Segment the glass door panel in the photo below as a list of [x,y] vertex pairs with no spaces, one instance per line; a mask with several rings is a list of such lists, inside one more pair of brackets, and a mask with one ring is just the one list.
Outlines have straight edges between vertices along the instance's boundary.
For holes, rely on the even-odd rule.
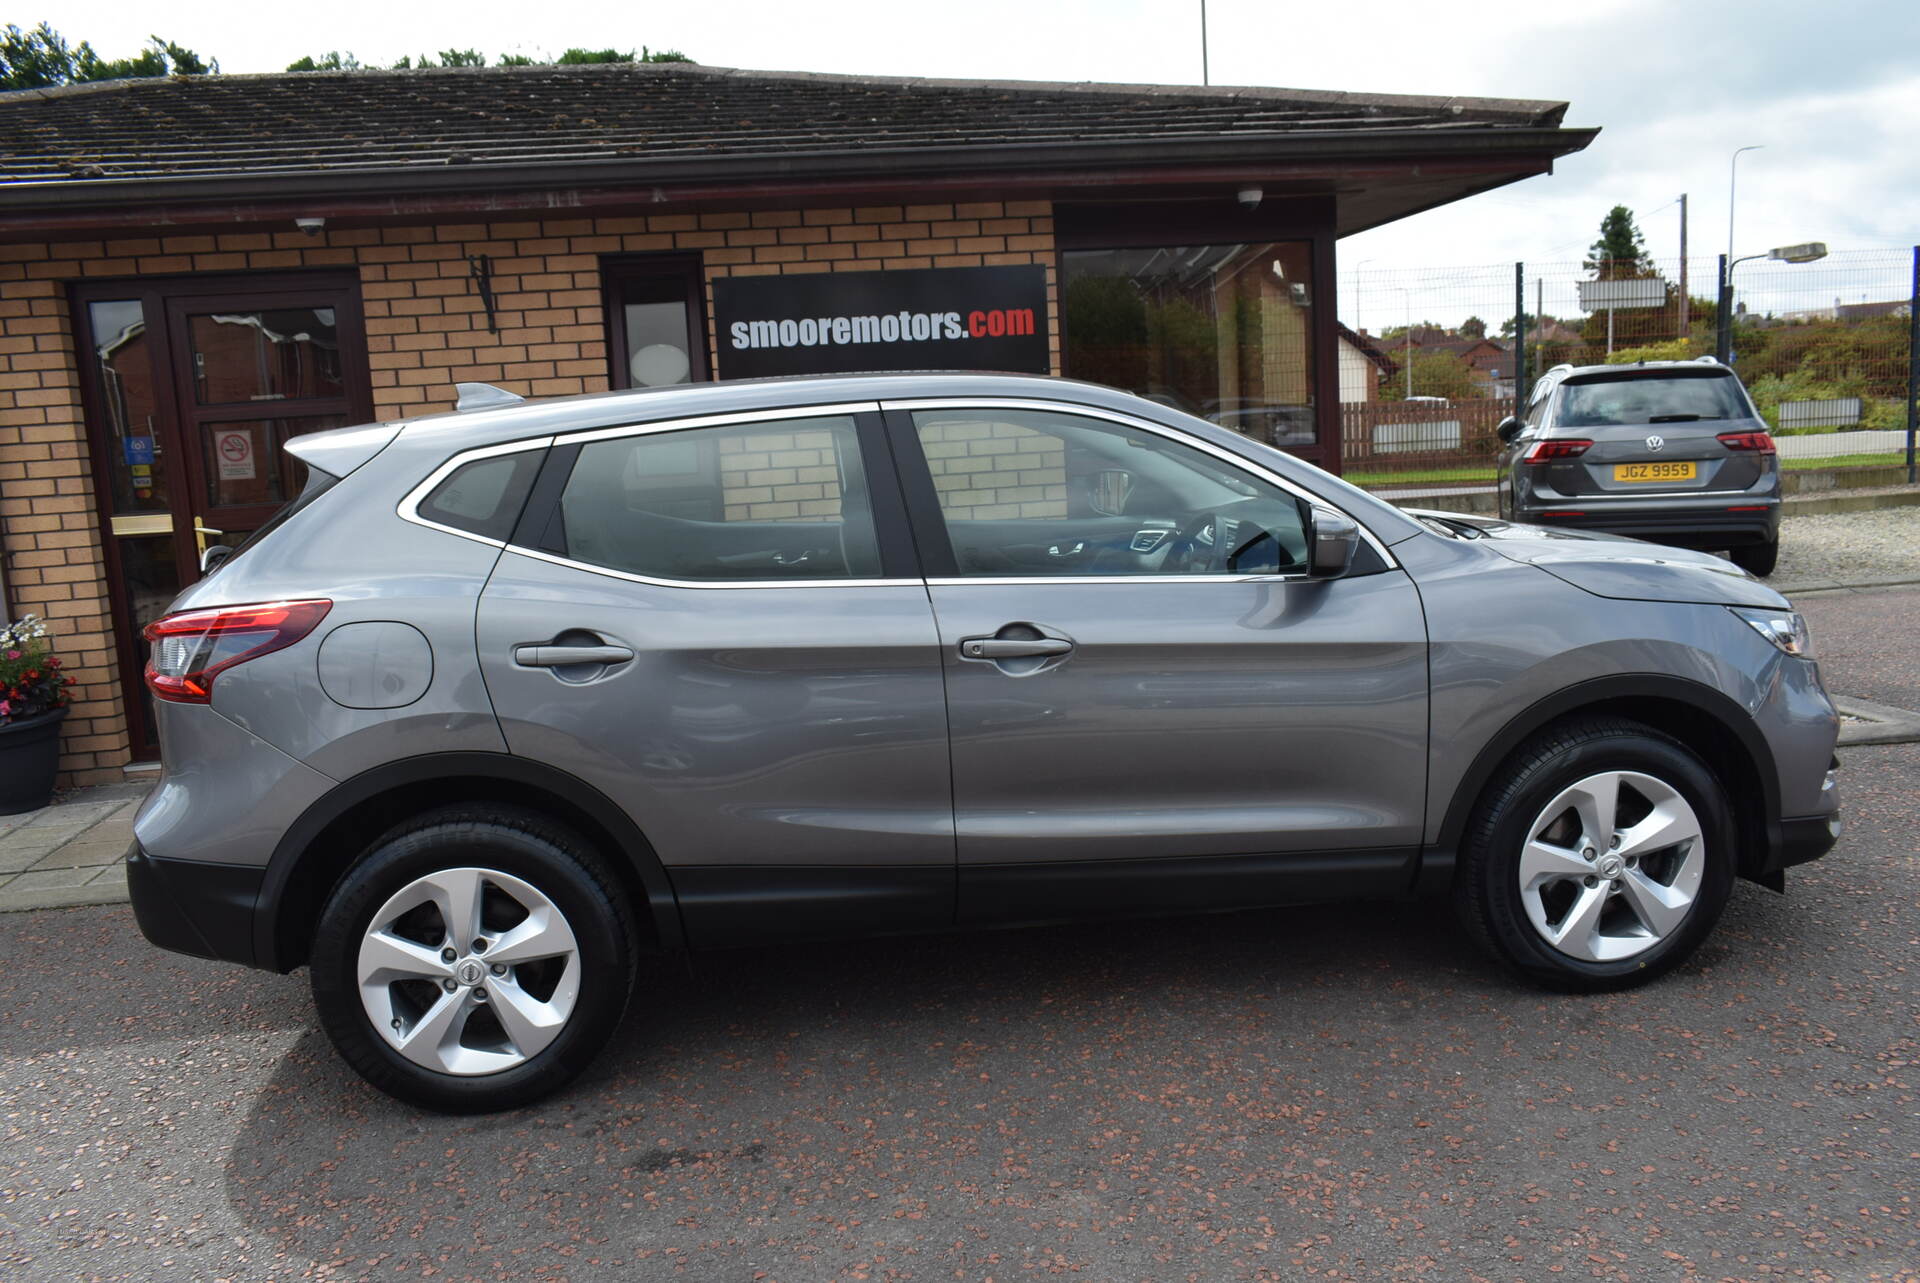
[[335,308],[317,307],[195,313],[187,317],[189,358],[195,400],[202,405],[342,397],[346,394]]
[[100,392],[100,412],[111,516],[169,512],[167,465],[159,434],[160,407],[155,382],[156,367],[141,300],[135,298],[94,302],[87,307],[93,345],[92,372]]

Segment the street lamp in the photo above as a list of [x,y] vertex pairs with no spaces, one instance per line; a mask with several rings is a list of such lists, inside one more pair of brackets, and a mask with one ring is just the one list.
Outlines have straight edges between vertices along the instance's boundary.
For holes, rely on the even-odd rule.
[[1727,257],[1731,261],[1734,255],[1734,237],[1737,182],[1737,163],[1741,154],[1750,151],[1764,149],[1764,145],[1750,145],[1735,149],[1730,159],[1729,204],[1729,228]]
[[1797,264],[1819,261],[1827,256],[1828,248],[1825,242],[1815,241],[1774,248],[1765,252],[1734,258],[1723,255],[1721,275],[1722,282],[1719,312],[1718,359],[1723,363],[1729,363],[1731,358],[1732,313],[1734,299],[1732,277],[1733,269],[1741,263],[1761,259]]

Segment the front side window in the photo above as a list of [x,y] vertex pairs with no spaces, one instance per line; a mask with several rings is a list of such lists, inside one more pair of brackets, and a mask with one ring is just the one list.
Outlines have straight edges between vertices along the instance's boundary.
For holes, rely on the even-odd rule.
[[584,445],[560,497],[560,539],[570,559],[646,577],[700,582],[863,579],[881,575],[879,547],[853,418],[837,416],[643,433]]
[[915,430],[930,469],[958,572],[969,577],[1279,574],[1305,569],[1306,523],[1297,498],[1203,451],[1146,430],[1102,420],[1049,411],[945,409],[914,412]]
[[1128,390],[1274,445],[1310,445],[1316,441],[1312,371],[1310,247],[1305,241],[1074,251],[1063,253],[1065,370],[1069,376]]

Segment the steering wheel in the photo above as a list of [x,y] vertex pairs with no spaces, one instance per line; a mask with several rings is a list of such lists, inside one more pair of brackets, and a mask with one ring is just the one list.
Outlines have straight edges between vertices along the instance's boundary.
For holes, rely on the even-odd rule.
[[1217,510],[1208,510],[1194,514],[1183,523],[1168,544],[1168,549],[1162,564],[1162,572],[1172,574],[1223,574],[1231,551],[1222,535],[1222,514]]

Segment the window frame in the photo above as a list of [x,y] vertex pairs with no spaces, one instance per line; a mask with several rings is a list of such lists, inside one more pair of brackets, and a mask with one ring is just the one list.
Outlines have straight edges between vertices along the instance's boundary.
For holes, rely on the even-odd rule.
[[[397,515],[413,523],[545,562],[612,579],[657,587],[704,590],[808,589],[893,586],[921,582],[920,569],[889,446],[876,402],[821,404],[699,416],[559,433],[460,452],[440,465],[402,499]],[[880,578],[802,578],[767,580],[689,580],[639,574],[572,558],[533,545],[558,507],[567,480],[583,446],[600,441],[698,429],[824,418],[852,418],[882,560]],[[536,449],[549,451],[547,461],[537,475],[519,521],[509,540],[501,541],[429,520],[418,512],[419,503],[460,466],[479,459]]]
[[1363,521],[1335,503],[1234,452],[1180,429],[1103,407],[1040,399],[1009,397],[930,397],[922,399],[888,398],[881,405],[928,586],[1093,584],[1134,585],[1149,583],[1280,583],[1312,580],[1310,572],[1187,575],[1129,574],[1034,576],[960,575],[931,471],[919,442],[912,412],[926,410],[1016,410],[1105,421],[1151,433],[1196,450],[1314,507],[1336,511],[1354,521],[1365,544],[1378,556],[1382,569],[1398,568],[1397,559]]
[[[652,254],[606,255],[600,259],[610,389],[623,390],[634,388],[629,363],[625,307],[630,302],[684,301],[688,322],[689,383],[713,382],[713,363],[708,347],[708,319],[702,254],[665,252]],[[646,293],[672,294],[672,299],[636,297]]]

